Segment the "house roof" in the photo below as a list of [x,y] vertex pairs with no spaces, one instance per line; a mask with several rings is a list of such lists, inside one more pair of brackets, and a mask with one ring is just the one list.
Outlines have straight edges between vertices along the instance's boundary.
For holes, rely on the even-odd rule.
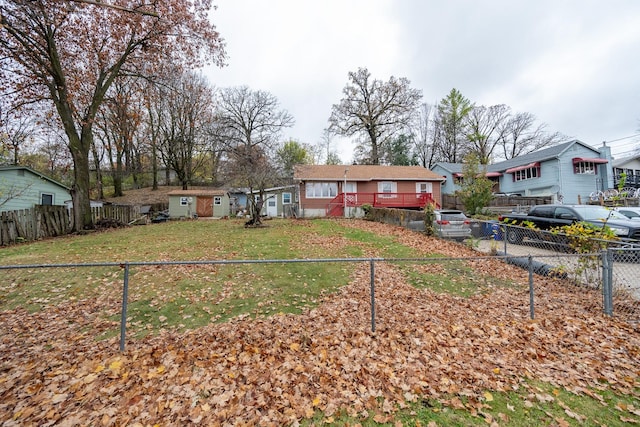
[[536,162],[540,162],[551,159],[557,158],[575,144],[578,144],[586,148],[591,150],[595,153],[599,153],[598,150],[578,140],[572,140],[567,142],[529,153],[518,156],[511,159],[500,162],[493,165],[489,165],[488,170],[495,171],[504,171],[516,167]]
[[[540,162],[558,157],[572,146],[578,144],[593,151],[594,154],[599,153],[598,150],[578,140],[572,140],[567,142],[529,153],[518,156],[511,159],[493,164],[487,165],[487,172],[504,172],[509,169],[513,169],[522,166]],[[462,172],[464,164],[458,163],[438,162],[437,165],[453,174]]]
[[167,195],[172,196],[223,196],[227,194],[226,190],[216,189],[191,189],[185,190],[179,189],[177,190],[173,190],[167,193]]
[[617,159],[615,159],[612,163],[613,167],[618,167],[626,165],[626,164],[635,160],[640,160],[640,156],[632,156],[623,158]]
[[301,181],[316,181],[320,180],[341,181],[346,178],[350,181],[365,181],[392,180],[396,181],[407,180],[413,181],[418,180],[425,181],[444,181],[443,177],[427,169],[420,166],[396,166],[374,165],[296,165],[294,169],[294,179]]
[[[284,190],[296,188],[296,185],[285,185],[287,186],[272,187],[263,189],[262,191],[266,193],[274,192],[278,192]],[[258,193],[262,190],[254,190],[250,192],[253,194]],[[247,189],[246,193],[249,194],[249,192]]]
[[11,170],[25,170],[43,179],[63,188],[68,191],[70,191],[70,188],[63,184],[31,168],[26,166],[13,165],[11,166],[0,166],[0,171]]

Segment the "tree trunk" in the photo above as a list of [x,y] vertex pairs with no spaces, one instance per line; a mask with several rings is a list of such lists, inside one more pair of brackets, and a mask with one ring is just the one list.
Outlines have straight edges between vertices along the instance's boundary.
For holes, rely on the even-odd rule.
[[94,228],[90,203],[90,191],[89,166],[88,155],[92,137],[90,130],[83,129],[81,138],[70,138],[70,149],[74,164],[74,184],[72,194],[74,213],[74,230],[79,231]]

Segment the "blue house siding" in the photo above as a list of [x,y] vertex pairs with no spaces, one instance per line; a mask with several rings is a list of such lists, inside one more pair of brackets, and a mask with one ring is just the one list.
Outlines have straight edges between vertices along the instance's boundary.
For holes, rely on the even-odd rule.
[[29,209],[36,205],[43,204],[43,195],[44,197],[44,204],[59,205],[65,205],[65,202],[71,199],[69,188],[27,167],[11,166],[0,167],[0,203],[4,203],[0,206],[0,211],[8,211],[25,209]]
[[[577,140],[573,140],[562,144],[520,156],[488,166],[487,171],[502,174],[499,178],[499,187],[501,192],[510,193],[519,193],[525,196],[553,196],[558,201],[569,204],[587,201],[591,192],[612,188],[613,184],[613,174],[611,154],[609,147],[604,146],[599,149],[595,149]],[[446,177],[447,181],[443,186],[443,193],[452,194],[460,187],[455,183],[454,175],[462,171],[462,164],[439,163],[434,166],[433,171]],[[595,162],[595,173],[577,173],[574,164],[579,159]],[[536,169],[535,176],[520,180],[515,180],[516,170],[531,169]]]

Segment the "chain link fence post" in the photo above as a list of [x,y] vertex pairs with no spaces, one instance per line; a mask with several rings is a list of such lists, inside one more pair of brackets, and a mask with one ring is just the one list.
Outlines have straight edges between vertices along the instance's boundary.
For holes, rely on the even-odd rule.
[[371,292],[370,290],[371,298],[371,332],[375,332],[376,327],[375,322],[375,283],[374,285],[375,278],[375,274],[374,259],[370,259],[370,286]]
[[530,319],[534,319],[535,315],[534,308],[534,292],[533,269],[533,257],[529,254],[528,261],[528,279],[529,283],[530,303]]
[[120,350],[122,353],[125,349],[126,330],[127,308],[128,293],[129,271],[129,264],[127,261],[124,265],[124,274],[123,287],[122,306],[121,316],[120,335]]
[[605,313],[610,316],[614,315],[613,314],[612,289],[612,253],[611,249],[605,249],[601,251],[602,265],[602,270],[603,278],[602,276],[603,292],[603,309]]

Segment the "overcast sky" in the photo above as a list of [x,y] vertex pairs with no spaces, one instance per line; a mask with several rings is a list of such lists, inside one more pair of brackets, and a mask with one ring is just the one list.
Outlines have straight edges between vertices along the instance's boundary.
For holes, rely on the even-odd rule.
[[[350,72],[366,66],[374,79],[386,81],[392,76],[408,78],[413,88],[422,90],[424,103],[436,104],[454,88],[477,105],[507,104],[515,112],[531,112],[552,131],[557,131],[596,147],[607,141],[621,140],[610,143],[615,157],[623,157],[640,145],[640,137],[625,138],[640,133],[640,0],[394,0],[214,0],[218,7],[211,18],[227,44],[228,64],[225,68],[206,68],[206,74],[215,87],[248,85],[251,89],[269,91],[295,119],[295,126],[284,131],[283,138],[313,144],[320,142],[334,103],[339,103]],[[352,161],[350,144],[336,140],[334,148],[346,163]]]

